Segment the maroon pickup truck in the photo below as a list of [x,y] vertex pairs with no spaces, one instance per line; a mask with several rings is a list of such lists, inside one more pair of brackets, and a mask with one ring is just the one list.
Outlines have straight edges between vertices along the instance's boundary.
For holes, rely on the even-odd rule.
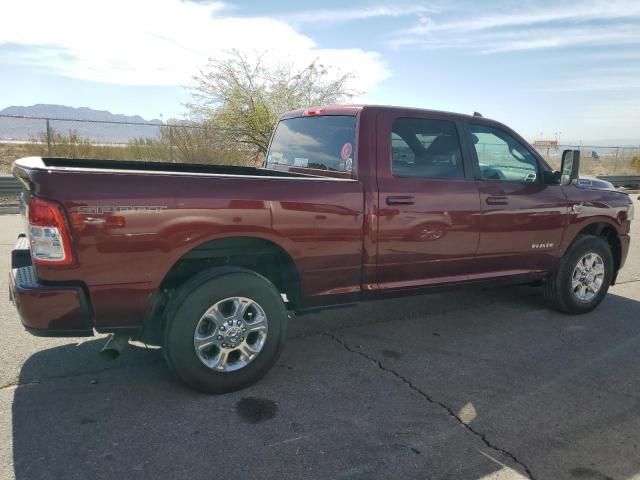
[[36,336],[91,336],[95,331],[113,333],[112,340],[136,338],[162,346],[168,365],[188,384],[203,391],[218,393],[245,387],[265,375],[283,350],[289,314],[372,299],[423,293],[437,287],[475,284],[540,283],[547,299],[556,309],[573,314],[588,312],[600,303],[626,260],[633,206],[627,195],[577,176],[578,152],[565,151],[561,172],[554,172],[528,143],[505,125],[481,117],[413,109],[373,106],[335,106],[292,111],[281,118],[274,132],[264,168],[27,157],[16,161],[13,174],[24,183],[27,227],[13,251],[10,291],[25,327]]

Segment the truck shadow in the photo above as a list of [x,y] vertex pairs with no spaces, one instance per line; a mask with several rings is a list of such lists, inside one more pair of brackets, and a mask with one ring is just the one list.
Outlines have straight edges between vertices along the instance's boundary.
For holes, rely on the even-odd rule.
[[[640,303],[612,293],[594,313],[573,318],[546,311],[537,289],[516,287],[499,290],[474,290],[376,302],[294,319],[287,349],[273,371],[252,388],[222,396],[207,396],[185,389],[165,365],[160,350],[134,346],[113,362],[98,357],[103,339],[65,345],[36,353],[24,363],[12,407],[13,461],[16,479],[53,478],[211,478],[232,476],[239,478],[425,478],[480,478],[505,468],[495,460],[511,462],[464,429],[442,407],[428,403],[396,378],[401,376],[455,412],[473,411],[473,416],[465,419],[475,430],[528,466],[537,478],[626,479],[640,472],[637,437],[640,426],[640,362],[636,361],[640,339]],[[355,354],[323,332],[328,332],[397,373],[382,372],[363,356]]]

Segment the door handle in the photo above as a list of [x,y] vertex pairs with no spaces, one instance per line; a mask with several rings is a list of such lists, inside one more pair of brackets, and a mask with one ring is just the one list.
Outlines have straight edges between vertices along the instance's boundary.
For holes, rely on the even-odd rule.
[[412,205],[416,202],[413,196],[388,196],[386,199],[386,204],[389,205]]
[[488,196],[486,199],[486,203],[489,205],[506,205],[508,204],[508,200],[506,196]]

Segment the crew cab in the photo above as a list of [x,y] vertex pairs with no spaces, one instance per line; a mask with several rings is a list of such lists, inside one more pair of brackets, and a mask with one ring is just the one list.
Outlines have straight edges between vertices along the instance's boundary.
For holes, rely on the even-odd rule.
[[527,142],[507,126],[480,116],[381,106],[330,106],[289,111],[276,125],[263,168],[30,157],[16,160],[12,172],[25,185],[26,229],[13,250],[9,289],[25,328],[37,336],[80,336],[108,332],[126,340],[133,336],[161,346],[168,364],[186,384],[205,392],[220,393],[245,387],[263,376],[276,361],[284,345],[289,317],[317,309],[374,299],[426,293],[435,288],[476,284],[539,283],[549,304],[570,315],[588,312],[600,303],[622,268],[628,251],[633,207],[628,195],[579,179],[577,152],[565,151],[561,172],[555,172]]

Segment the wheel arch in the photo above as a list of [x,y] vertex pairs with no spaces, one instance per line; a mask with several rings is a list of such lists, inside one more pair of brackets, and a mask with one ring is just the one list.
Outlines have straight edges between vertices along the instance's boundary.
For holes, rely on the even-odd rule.
[[620,268],[622,253],[622,248],[621,243],[616,226],[614,224],[604,221],[597,221],[584,226],[575,236],[563,253],[564,255],[581,235],[588,235],[602,238],[607,242],[610,247],[614,261],[614,270],[611,284],[614,285]]
[[290,254],[281,246],[270,240],[261,237],[236,235],[206,241],[189,250],[170,267],[153,296],[151,304],[145,317],[140,336],[146,342],[152,344],[161,344],[163,332],[164,314],[176,291],[182,284],[202,272],[219,267],[235,267],[252,271],[268,279],[281,293],[285,294],[290,309],[299,310],[301,302],[300,276],[296,265]]

